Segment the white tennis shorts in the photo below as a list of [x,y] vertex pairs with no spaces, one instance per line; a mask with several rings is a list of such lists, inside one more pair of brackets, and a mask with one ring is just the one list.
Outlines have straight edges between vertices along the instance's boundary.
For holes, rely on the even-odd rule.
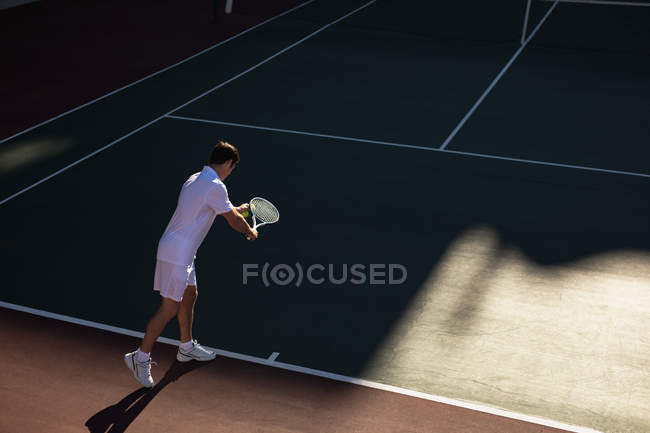
[[181,302],[185,290],[187,286],[197,286],[194,262],[189,266],[180,265],[158,260],[156,264],[154,280],[154,291],[159,291],[161,296],[172,299],[177,302]]

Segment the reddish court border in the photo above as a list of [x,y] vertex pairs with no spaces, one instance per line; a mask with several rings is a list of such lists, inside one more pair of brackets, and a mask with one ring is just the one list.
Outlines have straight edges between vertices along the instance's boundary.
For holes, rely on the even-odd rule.
[[152,390],[141,389],[123,362],[122,355],[138,345],[137,338],[0,308],[0,343],[4,349],[0,364],[0,432],[121,432],[127,430],[137,432],[346,432],[374,433],[389,432],[469,433],[549,433],[561,430],[390,392],[298,373],[238,360],[221,357],[210,363],[180,363],[175,361],[176,347],[159,343],[153,353],[158,366],[152,369],[157,384]]
[[[213,23],[214,0],[140,0],[136,2],[121,0],[50,0],[31,3],[0,11],[0,26],[3,36],[0,40],[3,67],[1,73],[0,100],[5,101],[0,106],[0,140],[95,99],[182,60],[304,2],[304,0],[236,0],[231,14],[225,15],[221,10],[219,22]],[[223,9],[226,0],[217,0]]]

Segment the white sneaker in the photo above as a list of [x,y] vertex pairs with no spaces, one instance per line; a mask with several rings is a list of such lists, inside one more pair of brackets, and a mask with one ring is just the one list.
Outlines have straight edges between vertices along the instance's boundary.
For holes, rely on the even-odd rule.
[[126,365],[133,373],[135,377],[144,387],[151,388],[154,383],[153,379],[151,375],[151,365],[158,365],[150,359],[141,363],[136,360],[136,351],[128,353],[124,356],[124,360]]
[[208,350],[198,344],[197,340],[192,340],[192,348],[186,352],[179,347],[176,359],[181,362],[187,362],[193,359],[199,361],[209,361],[215,359],[216,353]]

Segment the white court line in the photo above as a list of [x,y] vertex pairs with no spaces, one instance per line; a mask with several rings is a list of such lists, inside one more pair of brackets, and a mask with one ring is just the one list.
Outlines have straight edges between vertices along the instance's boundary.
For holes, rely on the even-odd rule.
[[316,0],[309,0],[295,7],[268,19],[227,39],[209,47],[185,59],[126,85],[82,105],[76,107],[31,127],[5,138],[0,140],[0,144],[26,133],[32,130],[52,122],[58,119],[104,99],[130,87],[169,70],[206,53],[247,33],[255,29],[311,3]]
[[650,7],[650,3],[638,2],[631,2],[599,0],[541,0],[544,1],[552,1],[564,3],[592,4],[601,5],[627,6],[633,6]]
[[174,115],[168,115],[165,117],[172,119],[183,120],[195,122],[237,127],[293,134],[317,137],[337,139],[339,140],[379,144],[396,147],[409,148],[414,149],[439,151],[439,149],[421,146],[396,143],[391,142],[356,138],[326,134],[286,129],[267,127],[247,124],[219,121]]
[[[210,350],[214,350],[218,355],[225,357],[278,368],[352,384],[395,393],[467,409],[531,423],[543,426],[555,428],[577,433],[603,433],[589,428],[576,426],[542,418],[513,412],[479,404],[421,392],[367,380],[304,367],[296,365],[275,361],[279,353],[275,352],[268,358],[257,357],[205,346]],[[38,316],[44,317],[133,337],[142,338],[145,333],[54,313],[0,301],[0,307],[23,312]],[[177,346],[181,341],[160,336],[157,341],[163,343]]]
[[98,149],[74,162],[41,179],[38,181],[23,189],[0,201],[0,205],[1,205],[20,195],[65,171],[99,153],[111,147],[118,142],[142,130],[161,119],[163,116],[160,117],[149,122],[114,141]]
[[276,360],[280,353],[278,352],[273,352],[268,358],[267,360],[273,362]]
[[440,147],[441,151],[445,149],[449,143],[472,115],[505,73],[521,53],[528,43],[534,36],[553,10],[557,6],[558,2],[556,0],[544,16],[537,25],[530,35],[519,48],[493,81],[463,118],[460,122],[443,143]]
[[0,201],[1,205],[18,196],[30,190],[36,186],[48,180],[87,159],[111,147],[124,139],[162,119],[165,117],[224,86],[259,67],[270,61],[335,24],[343,20],[376,2],[378,0],[372,0],[359,7],[313,32],[287,47],[270,56],[238,74],[182,104],[149,122],[93,152],[42,179],[31,185]]
[[525,12],[525,16],[523,26],[521,39],[520,44],[522,44],[523,45],[526,41],[526,32],[528,24],[530,11],[532,0],[527,0],[527,4]]
[[405,148],[437,152],[455,154],[474,157],[507,161],[530,164],[565,168],[582,170],[605,173],[639,177],[650,178],[650,174],[608,169],[576,165],[557,163],[501,156],[436,148],[383,141],[356,138],[294,130],[267,127],[247,124],[218,121],[173,115],[167,115],[166,117],[172,119],[219,125],[229,126],[284,133],[349,141],[384,145],[391,147]]

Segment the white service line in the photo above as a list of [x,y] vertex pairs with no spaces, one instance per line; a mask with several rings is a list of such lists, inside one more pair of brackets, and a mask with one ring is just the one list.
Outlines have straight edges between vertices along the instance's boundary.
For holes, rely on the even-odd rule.
[[405,148],[437,152],[455,154],[474,157],[507,161],[530,164],[574,169],[639,177],[650,178],[650,174],[608,169],[568,164],[557,163],[501,156],[436,148],[383,141],[356,138],[294,130],[275,128],[246,124],[203,119],[173,115],[167,115],[166,117],[172,119],[219,125],[261,130],[316,137],[337,139],[338,140],[385,145],[391,147]]
[[558,167],[582,170],[605,173],[639,177],[650,178],[650,174],[608,169],[568,164],[556,163],[510,157],[498,156],[493,155],[444,149],[442,152],[461,155],[492,159],[515,162],[538,165]]
[[389,146],[425,150],[434,150],[438,151],[439,149],[415,145],[402,144],[398,143],[366,139],[354,138],[349,137],[326,134],[286,129],[267,127],[247,124],[219,121],[174,115],[168,115],[165,117],[172,119],[189,121],[227,126],[240,127],[244,128],[260,130],[293,134],[341,140],[385,145]]
[[553,1],[563,3],[591,4],[600,5],[626,6],[633,6],[650,7],[650,3],[646,2],[635,2],[619,1],[597,0],[541,0],[544,1]]
[[[436,395],[430,394],[357,378],[275,361],[279,353],[275,352],[268,358],[257,357],[205,346],[207,348],[214,351],[221,356],[274,367],[282,369],[325,378],[333,380],[409,396],[499,416],[577,433],[603,433],[589,428],[577,426],[533,416],[517,413],[472,402],[458,400]],[[138,338],[142,338],[144,333],[100,323],[49,312],[6,302],[0,301],[0,307],[75,324]],[[176,346],[180,344],[179,340],[163,337],[159,337],[157,341],[163,343]]]
[[32,130],[52,122],[58,119],[104,99],[119,92],[178,66],[184,63],[204,54],[249,32],[274,20],[292,12],[315,1],[316,0],[309,0],[295,7],[268,19],[229,38],[203,50],[174,64],[146,76],[97,98],[90,101],[33,126],[10,136],[0,140],[0,144],[26,133]]
[[111,147],[124,139],[162,119],[165,117],[207,95],[265,64],[270,61],[296,46],[346,18],[376,2],[378,0],[371,0],[360,7],[335,20],[304,37],[298,41],[272,55],[254,65],[242,72],[219,84],[162,115],[121,137],[74,162],[27,187],[0,201],[1,205],[59,174],[87,159]]
[[505,73],[521,53],[528,43],[535,35],[539,29],[557,5],[559,1],[554,1],[554,3],[537,25],[530,35],[518,49],[509,61],[480,97],[447,138],[440,147],[441,151],[445,149],[449,143],[472,115]]
[[268,357],[268,361],[274,362],[276,360],[280,353],[278,352],[274,352]]

